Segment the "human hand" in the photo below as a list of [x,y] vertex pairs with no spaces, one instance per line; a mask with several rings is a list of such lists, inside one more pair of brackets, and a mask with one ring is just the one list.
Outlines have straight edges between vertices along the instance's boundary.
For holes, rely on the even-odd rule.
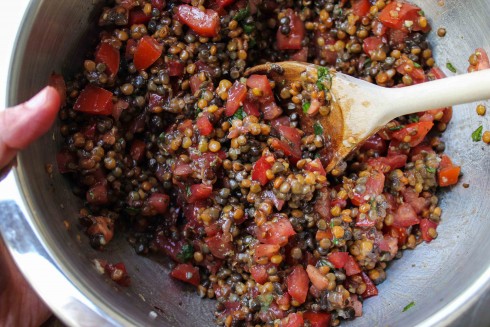
[[[7,174],[10,168],[15,162],[16,153],[25,148],[43,134],[49,130],[57,115],[60,105],[60,96],[54,87],[46,87],[30,100],[13,108],[0,112],[0,180]],[[31,288],[13,261],[0,236],[0,326],[28,326],[37,327],[47,320],[51,314],[48,308]]]

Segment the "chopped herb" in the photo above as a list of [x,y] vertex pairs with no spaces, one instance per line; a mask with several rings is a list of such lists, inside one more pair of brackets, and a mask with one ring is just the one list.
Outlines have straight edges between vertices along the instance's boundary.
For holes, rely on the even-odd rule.
[[330,222],[330,228],[332,228],[336,225],[334,225],[334,221],[332,219]]
[[339,239],[335,238],[333,240],[334,245],[338,246],[340,242],[339,243]]
[[243,24],[243,31],[248,35],[252,34],[255,30],[255,25],[253,24]]
[[262,294],[258,296],[258,298],[261,304],[261,311],[264,312],[268,311],[269,308],[273,300],[273,295],[271,294]]
[[370,58],[367,58],[363,64],[363,68],[365,68],[371,65],[372,61]]
[[230,122],[236,119],[242,120],[247,116],[245,112],[243,111],[243,107],[239,107],[239,108],[235,113],[230,119]]
[[89,197],[92,199],[96,198],[95,197],[95,195],[93,191],[89,191]]
[[456,68],[451,64],[453,63],[447,62],[446,66],[451,72],[456,73]]
[[416,62],[414,62],[414,67],[419,68],[421,68],[421,65]]
[[476,142],[482,141],[481,140],[482,138],[483,126],[479,126],[472,134],[471,136],[473,141]]
[[191,195],[191,191],[190,186],[186,186],[186,193],[189,198]]
[[317,267],[327,266],[329,265],[327,260],[325,259],[320,259],[317,263]]
[[246,8],[242,9],[240,9],[236,15],[235,15],[233,19],[237,21],[240,21],[244,19],[250,15],[249,7],[247,6]]
[[413,301],[411,302],[407,305],[404,307],[402,312],[405,312],[411,308],[415,305],[415,302]]
[[426,167],[426,171],[433,174],[434,173],[436,172],[436,168],[430,167]]
[[392,131],[397,131],[402,129],[406,126],[402,125],[396,125],[398,126],[389,127],[389,130]]
[[311,103],[309,102],[307,102],[303,104],[302,108],[304,113],[307,113],[311,105]]
[[181,250],[177,255],[177,257],[180,261],[185,262],[189,261],[193,257],[194,253],[194,249],[192,245],[186,243],[186,244],[183,245]]
[[163,132],[158,136],[159,140],[164,141],[165,139],[165,132]]
[[315,153],[314,158],[316,159],[321,157],[322,156],[318,153]]
[[415,115],[410,115],[409,118],[409,122],[411,123],[415,123],[419,122],[419,116]]
[[418,14],[421,16],[425,16],[425,12],[423,10],[419,10],[421,11],[418,11]]
[[331,84],[332,80],[332,76],[330,73],[328,68],[324,67],[318,67],[317,73],[318,75],[318,79],[316,84],[319,90],[325,90],[326,88],[326,83],[327,83]]
[[318,122],[315,122],[313,126],[315,135],[322,135],[323,133],[323,128],[321,124],[317,121]]

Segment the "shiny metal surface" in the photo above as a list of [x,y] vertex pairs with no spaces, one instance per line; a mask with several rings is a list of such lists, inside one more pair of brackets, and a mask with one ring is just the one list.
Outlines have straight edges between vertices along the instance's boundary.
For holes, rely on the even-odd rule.
[[[19,156],[19,165],[16,171],[18,190],[12,190],[24,217],[12,213],[0,221],[1,232],[26,276],[64,322],[72,326],[116,325],[213,326],[212,301],[199,299],[193,290],[168,278],[168,263],[161,258],[148,258],[135,255],[122,234],[102,253],[91,249],[85,236],[78,230],[77,215],[80,202],[71,194],[67,181],[55,172],[50,178],[43,167],[48,163],[54,164],[57,143],[60,139],[57,126],[51,132]],[[482,143],[473,143],[470,134],[481,124],[490,129],[490,120],[476,115],[475,104],[456,107],[454,117],[444,137],[447,142],[447,151],[462,167],[464,175],[460,183],[449,191],[442,193],[443,222],[438,229],[439,237],[429,245],[423,244],[414,251],[406,251],[402,260],[395,261],[388,271],[388,279],[379,287],[380,295],[365,302],[363,317],[343,326],[430,326],[461,325],[473,321],[470,325],[490,325],[489,314],[484,310],[490,289],[490,243],[489,202],[490,188],[490,148]],[[11,67],[7,103],[13,105],[26,99],[45,84],[52,71],[67,73],[81,69],[84,47],[91,42],[89,27],[95,18],[90,16],[97,4],[86,0],[56,1],[32,1],[20,32]],[[490,53],[489,20],[490,4],[488,0],[446,0],[444,6],[439,5],[440,1],[414,0],[431,19],[434,29],[431,36],[437,61],[448,75],[452,74],[444,66],[450,61],[459,72],[466,71],[468,55],[477,47],[483,47]],[[120,288],[99,276],[89,261],[95,258],[107,258],[114,262],[124,261],[132,278],[132,287]],[[435,31],[442,26],[448,30],[445,38],[437,37]],[[413,300],[415,306],[402,314],[403,308]],[[32,262],[39,263],[41,273],[34,272]],[[470,188],[464,189],[461,183],[470,183]],[[70,229],[65,228],[64,220],[70,223]]]

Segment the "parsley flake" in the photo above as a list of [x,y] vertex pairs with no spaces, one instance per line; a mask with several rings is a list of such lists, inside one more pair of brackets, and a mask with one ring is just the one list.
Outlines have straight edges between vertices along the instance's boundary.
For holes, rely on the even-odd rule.
[[261,311],[264,312],[268,311],[269,308],[273,300],[273,295],[271,294],[262,294],[258,296],[258,298],[261,304]]
[[405,312],[414,306],[415,306],[415,302],[413,301],[411,302],[407,305],[404,307],[402,312]]
[[311,105],[311,103],[309,102],[307,102],[303,104],[302,108],[304,113],[307,113]]
[[426,167],[426,171],[429,173],[433,173],[432,174],[436,172],[436,169],[432,167]]
[[244,19],[250,15],[250,11],[248,5],[246,8],[242,9],[239,10],[237,14],[233,17],[234,20],[239,21],[240,21]]
[[447,62],[446,66],[448,70],[449,70],[453,73],[456,73],[457,70],[456,69],[451,62]]
[[318,67],[317,71],[318,77],[316,84],[319,90],[324,90],[328,88],[326,88],[327,82],[329,86],[330,85],[332,81],[332,76],[329,71],[328,68],[324,67]]
[[410,123],[415,123],[419,122],[419,116],[415,115],[410,115],[409,120]]
[[317,121],[318,122],[315,122],[313,126],[315,135],[319,135],[319,136],[323,135],[323,128],[321,124]]
[[388,129],[391,131],[397,131],[402,129],[406,126],[402,125],[396,125],[398,126],[389,127]]
[[482,138],[483,126],[481,125],[473,132],[471,136],[473,141],[476,142],[482,141],[481,140]]
[[181,250],[177,255],[177,257],[180,261],[185,262],[186,262],[193,258],[194,253],[194,249],[192,245],[186,243],[182,246]]

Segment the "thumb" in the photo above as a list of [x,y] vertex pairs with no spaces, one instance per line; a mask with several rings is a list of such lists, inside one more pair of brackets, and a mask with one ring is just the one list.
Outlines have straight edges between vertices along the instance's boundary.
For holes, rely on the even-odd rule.
[[6,166],[15,156],[17,151],[25,148],[43,134],[49,130],[57,115],[60,105],[60,96],[54,87],[47,86],[32,98],[26,102],[12,108],[6,110],[0,113],[0,169]]

